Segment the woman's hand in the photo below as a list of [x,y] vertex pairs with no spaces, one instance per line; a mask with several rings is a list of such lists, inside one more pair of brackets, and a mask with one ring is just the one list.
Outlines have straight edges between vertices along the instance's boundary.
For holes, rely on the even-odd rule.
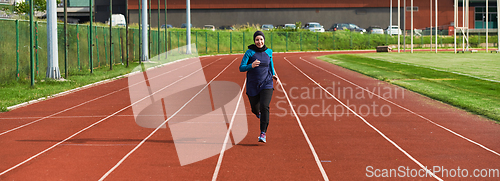
[[260,65],[260,61],[256,59],[252,64],[252,68],[258,67]]

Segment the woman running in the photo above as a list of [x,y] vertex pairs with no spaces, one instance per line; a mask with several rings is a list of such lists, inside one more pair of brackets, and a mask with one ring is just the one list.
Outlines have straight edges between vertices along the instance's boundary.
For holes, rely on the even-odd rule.
[[269,107],[274,89],[273,86],[273,79],[278,80],[277,76],[275,74],[272,56],[272,50],[267,48],[265,45],[265,38],[264,33],[260,31],[256,31],[253,36],[254,42],[256,44],[249,45],[248,48],[243,57],[239,68],[240,72],[247,72],[246,93],[250,102],[252,112],[260,119],[260,131],[261,131],[258,142],[266,143],[266,134],[269,123]]

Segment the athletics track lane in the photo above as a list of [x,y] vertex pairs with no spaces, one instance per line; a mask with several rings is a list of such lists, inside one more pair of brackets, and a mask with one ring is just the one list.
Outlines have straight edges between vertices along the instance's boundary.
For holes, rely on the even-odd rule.
[[[359,113],[361,107],[365,105],[361,113],[365,119],[425,166],[431,169],[434,165],[447,169],[468,169],[470,177],[474,169],[500,169],[500,158],[498,154],[500,142],[493,138],[500,134],[500,127],[492,122],[480,117],[469,114],[463,111],[427,98],[409,91],[404,91],[404,97],[400,94],[396,98],[395,91],[401,92],[398,87],[343,69],[315,59],[310,55],[299,55],[289,57],[290,62],[295,65],[306,74],[323,86],[332,88],[332,83],[335,83],[335,94],[342,102],[347,103]],[[392,91],[392,98],[387,98],[394,102],[422,115],[427,118],[479,143],[497,152],[495,154],[467,141],[449,132],[430,123],[418,116],[376,97],[371,98],[364,92],[343,80],[331,75],[325,75],[325,71],[318,68],[319,67],[338,75],[364,88],[389,97],[388,91]],[[349,169],[359,170],[356,175],[364,176],[368,173],[365,169],[367,165],[380,169],[396,169],[400,166],[408,166],[412,169],[411,164],[407,165],[399,160],[389,167],[379,166],[380,160],[365,165],[359,164]],[[310,136],[318,150],[318,155],[322,156],[321,142],[326,141],[323,133],[316,143],[313,136]],[[355,121],[360,122],[360,118],[351,119],[345,115],[337,117],[338,122],[348,121],[350,125]],[[306,129],[313,133],[318,130],[317,126],[311,126],[303,122]],[[381,115],[381,106],[385,107],[385,114],[389,113],[387,107],[391,108],[390,114],[386,117]],[[438,177],[448,180],[454,178],[438,173]],[[359,139],[359,144],[366,144],[370,141]],[[334,166],[331,171],[338,171],[337,167],[345,164],[340,162],[339,166]],[[364,94],[364,98],[356,98],[356,94],[360,95]],[[329,175],[336,178],[345,176],[345,173],[338,176]],[[340,154],[330,153],[336,159]],[[388,147],[382,150],[388,151],[395,147]],[[315,67],[305,61],[320,65]],[[373,105],[378,105],[375,115]],[[354,95],[349,94],[349,90],[352,90]],[[299,85],[301,87],[314,87],[310,86]],[[332,107],[337,103],[333,100]],[[310,115],[304,116],[317,119]],[[348,92],[344,93],[344,87]],[[302,98],[298,98],[302,103]],[[372,111],[369,115],[367,111]],[[342,111],[338,109],[337,113]],[[309,80],[310,84],[314,83]]]
[[[139,133],[143,132],[145,134],[149,133],[150,129],[138,129],[133,120],[132,114],[130,110],[126,110],[107,120],[91,129],[102,129],[95,133],[87,136],[83,136],[79,135],[52,150],[51,155],[43,154],[34,161],[22,166],[2,176],[11,179],[7,176],[13,175],[12,179],[18,177],[23,178],[28,177],[53,179],[69,177],[68,180],[80,179],[89,180],[97,176],[88,173],[98,174],[105,171],[112,163],[112,158],[121,159],[112,152],[107,153],[98,152],[113,148],[118,151],[127,152],[122,147],[134,147],[143,137]],[[71,94],[81,99],[91,99],[95,97],[87,98],[99,92],[105,91],[107,87],[111,87],[115,90],[123,90],[111,96],[108,96],[85,105],[76,109],[62,113],[57,117],[70,117],[65,119],[51,118],[53,119],[62,120],[64,124],[55,124],[50,119],[46,119],[34,124],[10,133],[0,138],[2,145],[8,146],[12,149],[4,149],[1,155],[6,158],[2,162],[2,169],[4,170],[28,158],[87,126],[124,107],[130,105],[130,100],[127,88],[127,79],[121,79],[103,85],[95,86],[97,90],[91,89],[94,93],[88,93],[85,91],[81,91]],[[54,98],[33,105],[44,104],[36,107],[56,107],[58,98]],[[162,69],[158,74],[170,69],[181,68],[178,64],[173,64]],[[30,109],[21,108],[11,112],[27,110],[30,112]],[[92,114],[103,115],[95,117],[87,117]],[[111,124],[111,127],[101,126],[104,124]],[[70,102],[75,99],[62,101],[65,102]],[[154,69],[153,74],[160,69]],[[6,160],[14,160],[11,162],[6,162]],[[91,169],[85,171],[81,168]],[[52,105],[53,102],[56,101],[56,105]],[[62,108],[53,112],[56,112],[65,108]],[[16,173],[28,173],[26,174],[14,174]],[[105,164],[109,162],[109,166]],[[31,105],[26,108],[32,107]]]
[[[318,170],[297,125],[293,119],[285,120],[281,121],[277,120],[272,122],[270,126],[270,143],[265,145],[257,143],[257,139],[259,132],[259,123],[257,118],[250,112],[250,108],[245,94],[244,97],[247,115],[248,129],[248,134],[239,144],[226,151],[219,174],[218,180],[233,180],[242,179],[246,180],[273,179],[287,179],[312,178],[321,179],[321,175]],[[209,180],[212,176],[216,166],[218,155],[209,158],[192,164],[181,167],[175,157],[175,149],[168,154],[159,154],[151,150],[161,150],[159,149],[154,149],[155,144],[147,143],[135,152],[107,178],[112,180],[128,178],[132,177],[158,179],[168,178],[186,180]],[[213,65],[206,69],[205,74],[208,81],[218,73],[235,58],[238,59],[216,80],[221,81],[231,81],[243,85],[245,74],[238,71],[241,56],[229,56],[219,63]],[[141,169],[140,175],[137,174],[137,169]],[[143,168],[137,168],[138,164],[143,166]],[[166,135],[170,135],[167,128]]]

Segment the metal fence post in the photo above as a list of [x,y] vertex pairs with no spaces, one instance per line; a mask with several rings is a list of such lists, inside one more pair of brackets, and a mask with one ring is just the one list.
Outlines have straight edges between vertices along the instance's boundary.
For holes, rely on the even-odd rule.
[[420,45],[421,43],[421,48],[423,48],[423,40],[424,42],[423,36],[419,36],[421,37],[421,41]]
[[141,58],[142,54],[142,29],[143,29],[141,20],[142,20],[141,16],[142,10],[142,5],[141,0],[138,0],[138,22],[139,26],[138,30],[138,50],[139,60],[139,64],[142,64]]
[[39,48],[38,43],[38,21],[36,21],[35,24],[35,52],[36,68],[36,75],[39,76],[39,65],[38,50],[38,46]]
[[[126,17],[126,37],[125,35],[126,39],[126,67],[130,66],[129,65],[129,13],[128,0],[126,0],[126,9],[125,7],[126,11],[125,15]],[[159,17],[158,20],[159,22]],[[158,5],[159,7],[159,4]]]
[[230,53],[232,53],[232,32],[230,32]]
[[[352,31],[350,31],[350,49],[353,49],[353,44]],[[387,42],[387,38],[386,36],[386,40]]]
[[110,14],[109,25],[110,31],[109,29],[110,33],[109,36],[110,46],[109,44],[110,48],[110,58],[109,56],[110,60],[109,60],[110,62],[110,70],[114,69],[113,68],[113,56],[112,49],[113,43],[112,36],[113,38],[112,33],[112,11],[113,13],[112,6],[112,0],[110,0],[110,4],[109,6]]
[[[158,43],[157,48],[158,48],[157,52],[158,60],[160,60],[160,54],[161,48],[160,46],[161,42],[161,38],[160,33],[161,33],[160,29],[161,31],[160,20],[160,11],[161,13],[160,6],[160,0],[158,0],[157,5],[158,7],[157,8],[158,24],[157,22],[158,26],[157,34],[158,38]],[[165,29],[166,31],[167,26],[166,22],[165,25]]]
[[123,63],[123,40],[122,36],[121,29],[117,29],[118,31],[118,36],[120,41],[118,43],[119,47],[120,57],[121,63]]
[[34,22],[33,24],[34,16],[34,10],[33,1],[31,1],[29,2],[30,10],[30,18],[29,22],[30,26],[30,63],[30,70],[31,86],[34,87],[35,83],[35,78],[34,80],[35,75],[34,63],[34,59],[33,42],[33,38]]
[[63,30],[64,34],[64,57],[65,73],[65,77],[67,80],[68,76],[68,43],[67,38],[68,40],[67,20],[67,0],[64,0],[64,26]]
[[220,53],[220,43],[219,45],[220,41],[220,34],[221,33],[217,32],[217,53]]
[[444,37],[440,36],[440,42],[442,48],[443,46],[443,38]]
[[80,59],[80,54],[79,39],[79,24],[76,24],[76,31],[77,37],[76,41],[77,47],[77,65],[79,70],[81,70]]
[[317,45],[316,49],[319,50],[319,32],[316,32],[317,36]]
[[90,28],[91,26],[90,25],[85,27],[87,27],[87,35],[88,47],[88,51],[87,51],[89,58],[89,63],[88,61],[89,65],[90,72],[91,74],[93,73],[93,69],[92,67],[94,66],[91,66],[92,62],[92,45],[91,40],[92,42],[91,33]]
[[172,32],[170,31],[168,31],[168,39],[169,45],[168,48],[169,46],[171,51],[172,48],[172,36],[171,38],[172,34],[171,36]]
[[371,38],[370,34],[367,34],[368,38],[368,47],[369,49],[371,45],[370,44],[370,36]]
[[[242,40],[243,38],[242,44],[243,48],[242,49],[245,53],[245,32],[243,32],[243,34],[242,38],[243,36]],[[271,41],[271,48],[272,46],[272,39]]]
[[89,32],[87,34],[89,38],[89,46],[88,50],[89,56],[89,66],[90,72],[92,75],[93,71],[93,54],[92,49],[93,45],[92,38],[92,31],[91,27],[93,26],[93,12],[94,14],[93,5],[93,1],[95,0],[89,0],[89,9],[90,19]]
[[[107,41],[104,41],[105,56],[105,60],[108,56],[107,48],[108,46],[107,45]],[[105,27],[103,27],[103,40],[106,40],[106,34]],[[106,62],[105,64],[106,66],[107,61],[104,62]]]
[[209,33],[205,32],[205,41],[206,39],[205,44],[206,50],[206,54],[208,54],[208,34]]
[[273,32],[271,32],[271,49],[273,49]]
[[286,32],[286,47],[285,52],[289,51],[288,50],[288,32]]
[[[135,29],[130,30],[128,31],[132,31],[131,34],[132,38],[131,42],[134,43],[135,39]],[[132,49],[132,53],[131,51],[132,55],[132,59],[135,59],[135,45],[134,46],[133,45],[134,49]],[[129,47],[130,49],[130,46]]]
[[300,34],[300,42],[299,40],[300,51],[303,51],[302,44],[302,32],[298,33]]
[[[167,0],[165,0],[165,58],[167,58],[168,52],[167,34],[168,29],[167,28],[167,24],[168,26],[167,21]],[[196,51],[198,51],[197,49]]]
[[97,62],[99,67],[100,67],[100,63],[99,52],[99,44],[97,30],[97,25],[94,30],[96,37],[95,35],[96,39],[96,47],[97,53],[96,51],[97,58]]
[[148,47],[148,58],[151,58],[151,51],[153,47],[152,41],[153,42],[152,36],[151,33],[152,35],[151,27],[152,23],[150,22],[152,21],[151,19],[152,11],[151,13],[152,8],[151,4],[151,0],[147,1],[149,2],[149,6],[147,6],[148,12],[148,21],[147,25],[148,23],[147,29],[148,27],[148,38],[147,36],[148,40],[147,39]]
[[[385,45],[388,45],[388,34],[385,35],[386,41]],[[391,32],[392,34],[392,30],[391,28]]]
[[481,43],[480,38],[481,37],[479,31],[478,34],[478,47],[480,47],[480,41]]
[[111,34],[113,33],[112,30],[113,30],[111,26],[110,28],[110,36],[109,34],[110,42],[110,55],[109,53],[110,59],[110,70],[112,70],[112,67],[114,63],[114,54],[113,56],[114,50],[114,46],[113,37],[115,37]]
[[19,80],[19,20],[15,20],[16,34],[16,80]]
[[335,41],[335,32],[332,33],[332,38],[333,50],[337,49],[336,48]]

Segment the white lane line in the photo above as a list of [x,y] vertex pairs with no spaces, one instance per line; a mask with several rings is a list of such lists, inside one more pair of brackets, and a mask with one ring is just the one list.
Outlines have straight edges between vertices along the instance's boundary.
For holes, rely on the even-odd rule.
[[212,178],[212,181],[216,181],[222,162],[223,157],[226,149],[226,145],[229,139],[231,131],[236,114],[240,104],[240,102],[242,99],[243,92],[245,88],[247,79],[245,78],[243,86],[241,89],[240,95],[235,109],[233,113],[229,127],[226,134],[222,149],[221,150],[216,167]]
[[285,58],[286,61],[305,76],[306,77],[331,96],[338,102],[348,109],[350,111],[356,116],[359,118],[366,124],[378,133],[385,139],[389,142],[408,157],[409,158],[423,169],[430,175],[431,175],[438,180],[442,181],[442,179],[438,177],[432,172],[429,170],[422,164],[412,156],[393,141],[380,131],[372,125],[362,117],[354,111],[348,106],[342,102],[336,97],[317,82],[310,77],[306,74],[300,69],[293,64],[287,59]]
[[[292,111],[301,130],[305,138],[317,164],[320,171],[325,181],[329,181],[329,179],[325,171],[317,154],[306,132],[301,123],[300,119],[294,109],[290,99],[289,98],[282,84],[280,79],[278,77],[278,82],[280,85]],[[283,58],[286,60],[286,57]],[[276,75],[278,75],[277,73],[276,71]]]
[[161,124],[152,132],[145,138],[134,148],[128,153],[114,166],[99,179],[99,181],[103,180],[107,177],[131,155],[134,152],[141,146],[154,134],[164,125],[172,118],[176,115],[186,106],[193,100],[205,89],[219,76],[231,65],[232,65],[237,58],[236,58],[229,64],[220,72],[209,82],[196,94],[181,107]]
[[[123,88],[104,95],[98,97],[82,103],[74,106],[55,113],[48,116],[43,117],[34,121],[30,122],[14,128],[0,133],[0,136],[19,129],[35,123],[54,116],[65,112],[76,108],[86,104],[94,101],[108,96],[124,90],[129,88],[130,87],[137,85],[145,81],[141,81],[141,82],[136,83]],[[197,62],[195,61],[192,63],[190,63],[172,70],[161,74],[151,78],[152,79],[156,78],[160,76],[164,75],[182,68]],[[220,60],[220,58],[217,60],[216,61]]]
[[199,69],[186,76],[185,76],[157,91],[131,104],[104,118],[79,131],[70,136],[63,140],[46,149],[16,165],[0,173],[0,176],[5,174],[10,171],[26,163],[43,154],[49,151],[59,145],[63,143],[81,133],[104,121],[113,116],[125,110],[142,101],[165,89],[178,82],[187,78],[206,67],[218,61],[214,61]]
[[427,121],[461,138],[482,148],[500,157],[500,153],[497,152],[483,145],[464,136],[458,133],[454,132],[454,131],[439,124],[415,112],[414,112],[407,108],[393,102],[381,96],[350,81],[331,72],[306,60],[301,57],[298,57],[302,60],[322,70],[355,86],[384,100],[398,107]]

